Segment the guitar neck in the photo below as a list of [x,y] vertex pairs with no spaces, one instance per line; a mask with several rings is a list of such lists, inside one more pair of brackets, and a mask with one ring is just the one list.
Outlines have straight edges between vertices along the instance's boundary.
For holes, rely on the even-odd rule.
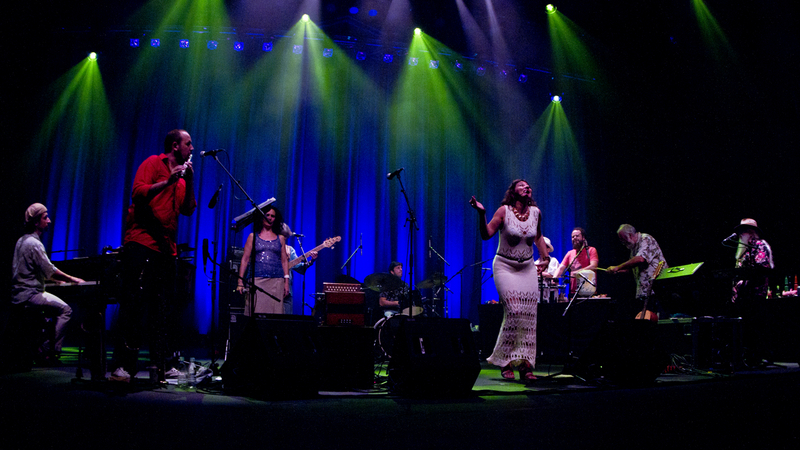
[[288,264],[289,269],[303,262],[308,258],[305,256],[312,252],[318,251],[326,247],[326,246],[325,242],[312,249],[300,256],[296,258],[289,261],[289,266]]

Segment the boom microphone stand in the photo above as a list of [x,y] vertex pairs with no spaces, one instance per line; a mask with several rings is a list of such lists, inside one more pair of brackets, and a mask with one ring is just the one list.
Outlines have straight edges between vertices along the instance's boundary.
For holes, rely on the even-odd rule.
[[414,312],[413,314],[412,293],[414,286],[414,237],[415,233],[418,229],[416,224],[417,220],[414,212],[411,206],[401,178],[400,172],[404,170],[402,168],[394,172],[387,174],[387,179],[390,180],[396,176],[400,184],[401,190],[405,199],[408,211],[408,217],[406,221],[409,228],[409,243],[410,247],[409,254],[409,290],[407,296],[407,300],[409,308],[409,320],[413,320]]

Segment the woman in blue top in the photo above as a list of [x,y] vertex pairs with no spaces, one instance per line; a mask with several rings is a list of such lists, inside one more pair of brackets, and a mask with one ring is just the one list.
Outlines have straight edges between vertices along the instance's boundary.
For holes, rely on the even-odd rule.
[[[281,234],[283,219],[279,209],[269,205],[263,209],[265,217],[254,222],[254,232],[247,237],[239,270],[239,278],[237,291],[244,292],[244,279],[248,279],[246,275],[248,265],[251,259],[251,252],[255,243],[255,284],[259,289],[251,290],[251,295],[246,296],[245,315],[251,315],[251,313],[284,314],[283,298],[289,294],[289,280],[288,258],[286,250],[286,238]],[[255,291],[255,306],[250,302]],[[269,295],[261,291],[266,291]]]

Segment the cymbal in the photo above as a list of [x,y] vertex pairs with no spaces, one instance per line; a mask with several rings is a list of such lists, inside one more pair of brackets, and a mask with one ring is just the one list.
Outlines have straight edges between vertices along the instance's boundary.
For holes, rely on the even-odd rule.
[[402,279],[390,273],[375,273],[366,277],[362,287],[368,289],[378,292],[394,290],[402,288],[404,284]]
[[439,273],[435,273],[434,275],[427,279],[417,284],[416,287],[419,289],[427,289],[437,287],[442,285],[448,280],[443,274]]

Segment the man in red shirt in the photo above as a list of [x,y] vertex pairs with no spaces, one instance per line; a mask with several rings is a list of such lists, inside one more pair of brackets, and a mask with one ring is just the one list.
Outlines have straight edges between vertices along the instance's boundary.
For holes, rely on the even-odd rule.
[[[599,258],[596,248],[588,246],[585,235],[585,229],[576,226],[571,233],[571,238],[573,249],[566,254],[553,278],[561,277],[567,270],[572,274],[579,271],[586,270],[594,271],[598,268],[599,262]],[[578,281],[574,276],[570,281],[570,293],[574,292]]]
[[193,167],[190,161],[193,148],[191,137],[185,130],[171,130],[164,140],[164,153],[148,157],[139,167],[133,182],[132,201],[127,214],[123,258],[123,289],[131,296],[121,299],[119,317],[120,341],[115,347],[114,364],[111,379],[117,381],[128,381],[136,374],[138,355],[143,339],[143,322],[146,317],[151,361],[158,374],[159,380],[164,381],[167,345],[166,326],[165,320],[175,297],[176,260],[177,252],[176,238],[179,215],[191,216],[197,205],[193,190]]

